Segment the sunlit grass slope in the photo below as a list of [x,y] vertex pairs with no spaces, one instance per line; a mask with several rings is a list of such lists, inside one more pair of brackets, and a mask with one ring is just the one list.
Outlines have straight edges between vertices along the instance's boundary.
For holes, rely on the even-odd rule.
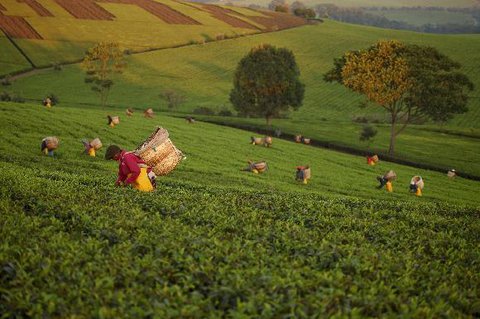
[[[332,65],[333,59],[348,50],[364,48],[378,40],[392,38],[411,43],[433,46],[462,64],[462,69],[472,80],[476,86],[469,104],[469,112],[458,116],[445,126],[413,126],[398,137],[397,156],[442,167],[460,169],[466,172],[480,175],[478,164],[480,109],[479,91],[480,87],[480,57],[477,53],[480,49],[480,37],[476,35],[430,35],[357,26],[328,21],[324,24],[218,42],[135,55],[128,58],[128,68],[121,78],[116,79],[109,100],[112,105],[122,107],[131,106],[140,107],[167,108],[158,95],[165,89],[174,89],[184,94],[188,101],[175,111],[189,112],[200,106],[206,106],[216,111],[229,106],[228,95],[232,85],[233,74],[239,60],[254,46],[265,42],[291,49],[296,55],[306,87],[304,104],[299,111],[290,114],[290,119],[274,120],[274,125],[286,132],[304,134],[312,138],[367,149],[366,145],[357,141],[361,126],[352,122],[353,118],[365,116],[371,120],[385,123],[386,117],[380,108],[360,109],[356,106],[363,99],[337,84],[328,84],[323,81],[323,75]],[[33,99],[40,99],[52,91],[64,102],[98,105],[98,99],[83,82],[84,72],[77,66],[70,66],[59,72],[51,71],[17,81],[10,89]],[[385,124],[379,124],[379,133],[371,147],[373,151],[386,151],[388,143],[388,128]],[[262,121],[251,120],[255,125]]]
[[[361,6],[384,7],[424,6],[455,7],[465,7],[477,5],[479,3],[474,0],[458,0],[456,1],[448,0],[381,0],[337,0],[333,3],[338,6],[346,6],[363,7]],[[239,5],[244,5],[255,4],[264,6],[268,6],[271,1],[265,0],[236,0],[235,3]],[[324,3],[330,3],[323,0],[304,0],[303,3],[310,5],[314,5]]]
[[[107,127],[104,118],[106,112],[64,106],[48,111],[35,105],[16,105],[0,103],[0,236],[1,292],[0,313],[7,317],[86,317],[119,318],[136,317],[182,318],[299,317],[474,317],[478,315],[479,252],[478,248],[479,202],[473,190],[479,183],[458,179],[450,182],[442,175],[384,163],[372,170],[360,158],[275,140],[272,150],[247,144],[249,133],[205,124],[189,125],[182,120],[160,116],[149,121],[136,114],[113,129]],[[99,136],[106,145],[113,142],[132,150],[156,125],[167,127],[175,144],[187,153],[187,158],[170,176],[160,178],[158,190],[148,194],[113,187],[117,163],[103,161],[104,149],[96,159],[81,154],[80,138]],[[374,189],[374,175],[388,168],[394,168],[400,176],[393,194]],[[270,164],[270,171],[263,175],[240,172],[246,158],[265,158]],[[293,182],[293,166],[306,161],[313,166],[313,180],[307,186]],[[426,181],[425,197],[415,199],[405,191],[411,174],[421,173]],[[54,159],[40,155],[39,144],[42,137],[55,134],[62,142]]]
[[[261,17],[279,24],[278,30],[287,26],[281,23],[281,14],[274,17],[249,9],[242,9],[238,11],[224,11],[224,16],[216,16],[204,7],[186,2],[167,0],[157,0],[164,7],[152,9],[153,3],[140,1],[136,4],[127,2],[113,3],[99,1],[90,3],[90,9],[85,9],[80,5],[72,5],[69,9],[73,10],[72,14],[54,0],[44,0],[40,2],[24,2],[5,0],[0,0],[3,15],[25,20],[10,23],[22,23],[22,28],[30,28],[34,31],[25,30],[26,34],[12,36],[12,38],[37,67],[47,66],[57,62],[68,62],[80,60],[87,49],[97,42],[106,41],[116,41],[127,51],[143,51],[155,48],[175,47],[192,43],[203,43],[220,38],[234,37],[276,29],[258,22],[253,18]],[[28,4],[38,4],[48,15],[38,13]],[[291,18],[287,17],[292,24],[291,27],[305,23],[301,18],[292,22]],[[8,74],[11,69],[0,69],[0,75]],[[5,41],[5,35],[0,34],[0,41]],[[88,15],[80,19],[75,15]],[[162,17],[155,15],[155,10],[160,16],[167,8]],[[12,56],[8,61],[15,63]],[[235,23],[241,20],[243,24]]]
[[30,63],[21,54],[15,47],[4,35],[0,29],[0,48],[1,46],[0,55],[0,74],[7,74],[27,69],[31,67]]
[[[218,188],[275,191],[287,191],[335,196],[340,195],[387,200],[407,200],[416,202],[435,201],[450,201],[455,203],[478,204],[478,200],[474,195],[478,190],[479,183],[462,179],[450,180],[444,174],[383,162],[374,167],[367,166],[363,157],[349,155],[275,139],[272,149],[249,144],[251,133],[204,123],[189,125],[185,120],[161,116],[151,120],[144,119],[138,110],[132,119],[117,113],[68,107],[55,107],[50,112],[37,105],[2,104],[2,160],[33,169],[59,170],[73,173],[91,169],[95,176],[102,176],[113,183],[117,165],[103,160],[104,149],[100,151],[99,157],[94,159],[81,155],[82,150],[81,139],[100,137],[105,146],[115,143],[129,150],[133,149],[147,137],[157,125],[166,127],[170,132],[174,142],[188,157],[172,175],[160,178],[160,182],[165,181],[200,185]],[[59,136],[61,145],[54,160],[42,157],[38,150],[41,138],[52,135]],[[392,168],[399,175],[393,195],[374,188],[377,184],[375,177]],[[421,175],[425,180],[427,186],[423,198],[416,198],[407,191],[412,175]],[[308,185],[301,185],[294,181],[295,166],[311,165],[314,178]],[[265,175],[256,175],[241,171],[247,164],[247,160],[266,160],[270,169]],[[106,114],[121,115],[121,125],[112,129],[106,125]]]

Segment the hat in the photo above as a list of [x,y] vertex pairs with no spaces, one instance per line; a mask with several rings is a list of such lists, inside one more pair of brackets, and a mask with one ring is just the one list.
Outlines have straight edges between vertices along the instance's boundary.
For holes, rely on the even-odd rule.
[[114,158],[115,155],[121,152],[121,149],[116,145],[110,145],[107,149],[105,156],[106,161],[107,160],[110,160]]

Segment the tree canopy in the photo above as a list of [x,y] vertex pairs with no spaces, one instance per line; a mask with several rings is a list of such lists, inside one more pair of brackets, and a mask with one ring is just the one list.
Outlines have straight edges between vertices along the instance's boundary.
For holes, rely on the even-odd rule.
[[[329,82],[337,82],[354,91],[364,95],[368,101],[382,107],[391,114],[391,125],[389,154],[393,155],[396,136],[400,134],[410,122],[421,119],[430,119],[436,121],[445,121],[451,118],[456,114],[467,112],[468,91],[473,89],[473,85],[466,75],[458,71],[460,65],[439,52],[435,48],[401,43],[397,41],[381,41],[365,50],[346,52],[343,56],[334,60],[334,67],[324,75],[324,79]],[[399,128],[395,127],[399,122],[403,123]]]
[[83,60],[82,65],[86,72],[85,82],[92,84],[92,90],[99,94],[101,104],[103,108],[107,100],[109,91],[113,85],[112,75],[115,73],[122,73],[122,72],[126,65],[122,51],[118,43],[110,42],[100,42],[88,50]]
[[285,48],[279,48],[269,45],[262,45],[252,49],[239,63],[234,76],[234,86],[230,94],[230,100],[236,110],[241,114],[249,116],[261,116],[265,118],[269,126],[272,117],[277,117],[291,108],[295,110],[301,106],[303,100],[305,87],[299,80],[300,72],[293,53],[289,50]]

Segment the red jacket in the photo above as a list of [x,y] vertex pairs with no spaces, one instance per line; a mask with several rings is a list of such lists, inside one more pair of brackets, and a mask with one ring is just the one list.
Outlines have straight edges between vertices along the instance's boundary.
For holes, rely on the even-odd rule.
[[[116,183],[124,182],[125,184],[129,184],[134,183],[140,174],[141,170],[138,164],[146,165],[146,163],[138,156],[131,152],[122,151],[118,161],[119,161],[119,165],[118,178]],[[127,176],[131,173],[130,177]]]

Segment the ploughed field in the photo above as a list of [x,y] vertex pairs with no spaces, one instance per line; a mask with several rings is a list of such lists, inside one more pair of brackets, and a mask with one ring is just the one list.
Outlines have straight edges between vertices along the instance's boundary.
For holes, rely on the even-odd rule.
[[24,0],[20,1],[0,0],[0,41],[7,37],[18,47],[14,48],[30,58],[27,68],[15,63],[15,57],[5,57],[7,62],[12,62],[10,68],[0,69],[0,76],[34,67],[48,66],[57,63],[76,61],[81,59],[86,49],[101,41],[114,41],[119,43],[130,52],[184,45],[194,43],[203,43],[220,39],[289,28],[305,24],[305,20],[291,15],[240,8],[193,3],[171,0],[87,0],[81,1],[59,0]]
[[[351,316],[466,317],[479,315],[479,215],[478,182],[460,179],[450,180],[442,174],[382,162],[371,168],[361,158],[274,139],[272,148],[250,145],[248,132],[203,123],[189,124],[185,120],[158,115],[153,119],[144,119],[138,109],[130,119],[117,109],[95,110],[77,108],[67,104],[47,110],[39,105],[0,103],[0,215],[0,313],[7,317],[193,317],[272,317]],[[114,187],[117,164],[103,160],[105,148],[112,142],[131,150],[142,142],[158,124],[167,128],[173,142],[188,156],[170,176],[159,177],[157,191],[148,194]],[[399,177],[391,194],[375,189],[375,176],[393,168]],[[60,146],[54,159],[40,155],[40,140],[47,135],[59,136]],[[96,159],[82,154],[81,139],[99,137],[105,145]],[[271,168],[264,174],[257,175],[241,171],[247,159],[266,160]],[[415,197],[407,192],[408,182],[413,174],[423,175],[426,184],[423,197]],[[306,185],[296,183],[293,178],[295,165],[312,165],[312,181]],[[106,114],[120,115],[120,124],[113,129],[106,125]]]

